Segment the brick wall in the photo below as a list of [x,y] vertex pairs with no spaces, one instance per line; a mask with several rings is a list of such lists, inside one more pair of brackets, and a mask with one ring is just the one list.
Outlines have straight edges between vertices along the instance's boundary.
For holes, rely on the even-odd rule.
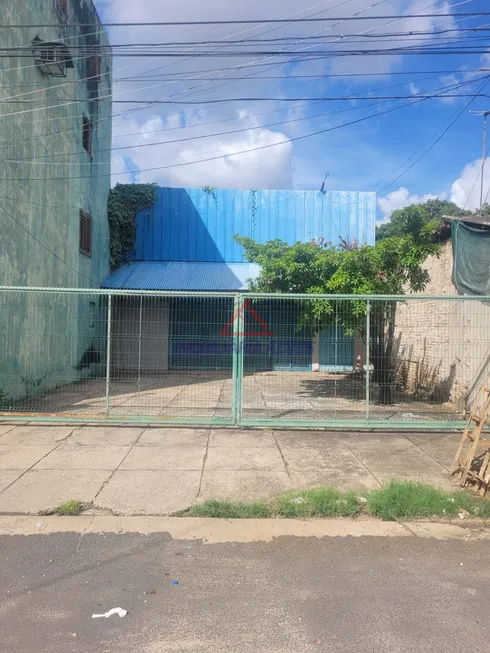
[[[490,306],[471,299],[457,300],[442,300],[429,299],[408,301],[397,307],[394,354],[397,383],[415,397],[438,404],[449,403],[459,410],[465,410],[474,400],[485,378],[490,372]],[[422,294],[429,295],[456,296],[458,292],[451,282],[452,264],[452,248],[450,241],[443,245],[440,256],[429,258],[425,266],[432,279]]]

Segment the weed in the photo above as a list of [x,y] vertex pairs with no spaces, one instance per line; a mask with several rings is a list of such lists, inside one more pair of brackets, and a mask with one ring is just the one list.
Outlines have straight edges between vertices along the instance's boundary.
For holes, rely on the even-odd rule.
[[466,510],[471,515],[483,517],[490,514],[490,502],[477,499],[466,492],[445,492],[429,485],[413,482],[392,481],[385,487],[371,492],[367,498],[367,507],[372,514],[384,520],[391,520],[413,518],[444,517],[450,518],[458,516],[460,510]]
[[80,501],[76,500],[69,500],[63,504],[58,507],[55,512],[59,516],[76,516],[80,514],[84,509],[83,505]]
[[271,516],[271,512],[269,506],[265,503],[258,502],[252,503],[240,503],[228,501],[210,500],[200,504],[191,507],[184,513],[180,513],[190,517],[202,517],[232,519],[267,518]]
[[279,495],[268,502],[245,503],[225,501],[209,500],[179,513],[178,516],[236,519],[283,517],[284,518],[309,518],[356,517],[363,513],[389,521],[401,519],[434,518],[455,518],[464,510],[467,515],[480,518],[490,518],[490,500],[485,500],[462,491],[445,492],[435,487],[414,482],[393,481],[384,488],[367,493],[366,497],[361,497],[352,491],[344,492],[332,487],[323,487],[294,491]]
[[275,513],[283,517],[356,517],[361,511],[362,505],[357,495],[353,492],[343,492],[331,487],[322,487],[311,489],[298,491],[278,496],[274,501]]

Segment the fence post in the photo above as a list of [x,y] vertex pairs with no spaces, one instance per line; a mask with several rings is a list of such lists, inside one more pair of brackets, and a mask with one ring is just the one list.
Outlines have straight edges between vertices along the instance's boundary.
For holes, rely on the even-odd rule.
[[365,362],[365,368],[366,370],[365,374],[366,378],[366,420],[369,420],[370,414],[370,348],[371,314],[371,301],[367,299],[366,327],[366,339]]
[[233,347],[232,384],[233,388],[232,393],[232,416],[234,425],[239,425],[241,421],[242,403],[242,386],[243,364],[243,355],[242,338],[240,320],[241,299],[240,295],[234,295],[233,330]]
[[110,377],[111,355],[111,336],[112,314],[112,295],[108,295],[107,330],[107,349],[106,372],[106,416],[109,416],[110,410]]
[[141,390],[141,366],[142,344],[141,340],[142,338],[142,326],[143,304],[143,296],[141,296],[140,299],[139,323],[139,330],[138,353],[138,392],[142,391]]

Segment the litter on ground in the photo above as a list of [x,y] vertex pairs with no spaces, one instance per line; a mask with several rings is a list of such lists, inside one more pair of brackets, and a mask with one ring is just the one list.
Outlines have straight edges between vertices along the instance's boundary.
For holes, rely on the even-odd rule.
[[111,609],[111,610],[105,613],[101,614],[93,614],[92,617],[93,619],[102,618],[108,618],[112,616],[113,615],[117,615],[121,618],[125,617],[128,613],[127,611],[119,607],[117,608]]

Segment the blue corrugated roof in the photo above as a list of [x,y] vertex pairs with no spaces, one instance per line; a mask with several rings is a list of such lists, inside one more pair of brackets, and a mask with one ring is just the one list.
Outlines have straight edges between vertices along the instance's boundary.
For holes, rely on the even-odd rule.
[[260,269],[258,265],[253,263],[195,262],[163,261],[156,262],[150,261],[143,261],[125,265],[114,271],[102,284],[102,288],[111,289],[140,290],[197,291],[245,291],[248,287],[247,281],[257,279]]

